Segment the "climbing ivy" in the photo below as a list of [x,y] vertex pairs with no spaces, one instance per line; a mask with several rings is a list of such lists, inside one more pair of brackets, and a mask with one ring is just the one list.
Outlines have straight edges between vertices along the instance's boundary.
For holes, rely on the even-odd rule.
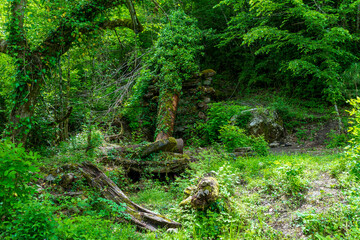
[[[198,58],[204,48],[201,44],[202,36],[202,32],[197,26],[197,21],[187,15],[181,10],[175,10],[164,20],[163,24],[159,27],[158,38],[154,45],[145,58],[144,63],[146,67],[137,81],[133,89],[134,93],[126,105],[125,115],[129,118],[133,127],[137,127],[139,122],[146,125],[151,123],[147,120],[144,121],[144,114],[149,108],[142,108],[143,96],[147,91],[150,84],[153,82],[159,91],[159,105],[165,101],[169,95],[176,94],[181,94],[182,87],[182,83],[187,80],[195,73],[199,71],[198,62]],[[158,119],[158,125],[166,126],[160,122],[167,119]],[[165,129],[157,129],[158,132]]]

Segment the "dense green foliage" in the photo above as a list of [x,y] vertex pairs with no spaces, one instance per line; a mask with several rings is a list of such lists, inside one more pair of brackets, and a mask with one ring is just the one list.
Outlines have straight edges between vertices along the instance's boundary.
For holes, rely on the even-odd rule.
[[[7,239],[274,239],[358,239],[360,218],[360,102],[358,86],[360,82],[360,67],[359,62],[360,0],[157,0],[126,1],[102,0],[67,1],[8,0],[0,2],[0,239]],[[133,201],[182,224],[177,232],[162,229],[152,232],[140,231],[129,221],[128,202],[117,204],[94,190],[83,176],[78,164],[85,161],[93,162]],[[178,204],[184,200],[184,189],[196,186],[201,178],[211,175],[219,182],[219,197],[209,207],[199,210]],[[169,133],[184,140],[184,154],[160,152],[141,158],[123,152],[133,153],[136,143],[141,145],[174,127],[174,131]],[[280,117],[276,124],[284,126],[284,136],[270,144],[262,134],[251,136],[249,126],[253,116],[251,110],[256,109]],[[151,167],[141,170],[116,165],[124,159],[133,160],[132,164],[154,164],[159,173],[151,175]],[[180,159],[184,165],[174,170],[168,165]],[[65,184],[68,175],[72,183]]]
[[[142,104],[144,95],[147,93],[149,85],[154,82],[159,90],[159,100],[157,103],[160,107],[162,103],[166,102],[174,94],[180,95],[182,88],[182,83],[188,80],[194,73],[199,72],[198,62],[200,52],[203,48],[200,43],[202,39],[202,33],[196,24],[195,20],[188,16],[181,10],[177,10],[172,12],[165,20],[165,24],[160,25],[158,34],[158,38],[153,47],[146,55],[144,62],[145,69],[141,72],[141,77],[138,78],[133,89],[134,92],[127,104],[127,108],[124,115],[129,118],[133,128],[139,127],[139,121],[143,127],[154,124],[155,119],[150,120],[148,109],[144,110],[140,105]],[[158,125],[163,126],[163,122],[168,120],[161,117],[161,111],[157,114],[160,116],[156,121]],[[157,132],[164,130],[158,127]]]
[[358,57],[356,44],[359,27],[358,20],[353,22],[353,17],[359,14],[356,1],[323,1],[319,2],[313,1],[230,1],[221,1],[220,5],[232,6],[236,13],[231,19],[228,28],[222,36],[221,46],[237,42],[239,46],[248,46],[251,53],[247,58],[252,63],[253,69],[244,69],[241,80],[248,84],[262,84],[266,86],[281,86],[284,90],[302,97],[309,97],[324,96],[331,102],[341,100],[344,82],[343,73],[352,63],[357,61]]
[[16,204],[19,200],[25,200],[29,198],[34,191],[33,188],[28,186],[28,182],[35,180],[33,174],[39,170],[33,165],[38,161],[38,154],[30,152],[28,154],[25,149],[21,145],[17,146],[9,141],[0,141],[0,185],[2,190],[0,193],[0,214],[4,214],[11,210],[11,207]]

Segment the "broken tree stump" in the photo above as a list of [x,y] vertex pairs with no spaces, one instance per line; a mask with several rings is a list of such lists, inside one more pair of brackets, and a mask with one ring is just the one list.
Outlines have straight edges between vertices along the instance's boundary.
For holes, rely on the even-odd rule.
[[153,231],[157,230],[159,228],[177,228],[181,226],[181,224],[173,221],[151,211],[138,205],[130,200],[116,185],[113,181],[106,176],[97,166],[92,163],[88,162],[84,162],[78,166],[83,175],[91,186],[100,191],[104,198],[111,200],[118,204],[122,203],[126,203],[126,209],[125,213],[129,216],[129,221],[134,224],[138,227],[142,229],[147,229]]
[[185,189],[184,193],[187,198],[180,203],[180,207],[181,206],[191,205],[192,208],[199,210],[203,210],[207,208],[210,204],[216,201],[219,197],[219,185],[215,177],[207,176],[201,179],[198,184],[196,188],[189,187]]

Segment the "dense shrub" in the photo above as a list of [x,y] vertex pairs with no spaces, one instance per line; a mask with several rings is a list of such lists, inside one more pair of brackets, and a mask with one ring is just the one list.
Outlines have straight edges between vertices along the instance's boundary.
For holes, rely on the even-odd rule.
[[219,131],[220,134],[219,139],[223,142],[225,146],[228,151],[232,151],[237,148],[242,147],[252,147],[253,150],[258,154],[264,156],[268,155],[268,144],[263,137],[258,137],[250,136],[246,135],[245,130],[238,127],[239,126],[227,125],[223,125]]
[[349,102],[353,108],[353,109],[349,112],[352,118],[351,119],[350,124],[353,126],[349,127],[349,131],[351,135],[351,140],[349,141],[350,145],[347,148],[346,154],[350,162],[349,163],[350,170],[356,177],[356,178],[360,179],[360,125],[360,98],[358,97],[355,99],[353,99],[349,101]]
[[25,203],[19,203],[11,214],[11,221],[4,223],[3,228],[6,228],[2,236],[6,239],[57,239],[54,234],[58,225],[53,217],[53,208],[47,204],[36,201],[30,202]]
[[39,170],[32,164],[37,161],[38,157],[36,153],[30,152],[26,152],[24,148],[20,145],[16,146],[16,145],[9,141],[0,142],[0,212],[0,216],[10,210],[14,204],[16,204],[20,200],[26,199],[33,193],[33,189],[27,184],[34,179],[33,173]]
[[76,217],[60,219],[59,224],[56,235],[58,236],[58,239],[67,239],[80,240],[97,239],[139,239],[134,226],[121,224],[113,224],[111,221],[102,219],[96,216],[76,216]]

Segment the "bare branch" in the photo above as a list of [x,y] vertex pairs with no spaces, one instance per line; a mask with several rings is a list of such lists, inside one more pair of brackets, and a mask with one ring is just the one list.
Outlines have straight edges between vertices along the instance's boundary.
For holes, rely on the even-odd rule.
[[107,21],[100,24],[99,23],[99,27],[102,29],[113,29],[119,27],[125,27],[135,31],[135,33],[141,32],[143,29],[143,27],[142,26],[138,24],[134,24],[134,21],[131,19],[115,19],[117,20]]
[[171,21],[167,13],[166,12],[156,0],[152,0],[152,1],[156,7],[156,8],[161,9],[161,10],[166,16],[166,17],[170,23],[171,25]]
[[7,51],[7,41],[6,40],[0,39],[0,53],[6,53]]

